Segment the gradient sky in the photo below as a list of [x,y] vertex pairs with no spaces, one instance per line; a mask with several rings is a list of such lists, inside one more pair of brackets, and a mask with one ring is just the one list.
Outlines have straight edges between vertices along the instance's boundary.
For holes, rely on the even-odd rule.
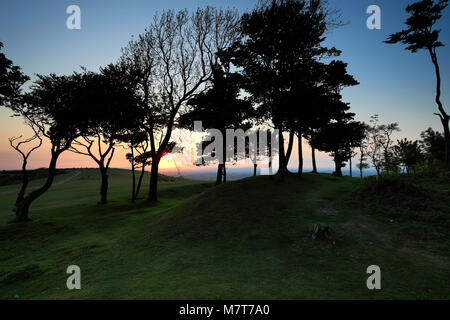
[[[194,9],[199,6],[233,7],[242,12],[252,9],[258,0],[204,1],[178,0],[126,0],[33,0],[0,0],[0,41],[4,43],[4,52],[33,79],[35,74],[68,74],[82,66],[95,71],[100,67],[116,60],[120,55],[120,49],[127,44],[131,37],[140,33],[148,26],[155,12],[165,9]],[[434,102],[435,80],[434,70],[429,57],[424,51],[414,54],[404,50],[403,45],[389,45],[382,43],[388,35],[401,29],[406,18],[405,6],[416,1],[398,0],[329,0],[331,7],[341,9],[342,19],[350,23],[333,31],[326,41],[328,46],[334,46],[343,51],[341,59],[349,63],[349,71],[362,84],[344,91],[344,100],[350,102],[357,120],[368,121],[371,115],[379,114],[381,122],[398,122],[402,130],[395,138],[419,139],[419,133],[429,127],[442,131],[440,122],[433,113],[437,110]],[[27,133],[20,119],[11,118],[8,110],[0,108],[0,169],[17,169],[21,163],[18,154],[10,148],[6,138]],[[442,100],[448,111],[450,76],[450,50],[448,46],[438,49],[438,55],[442,76]],[[67,152],[60,157],[59,167],[86,167],[95,165],[89,158]],[[373,4],[380,5],[382,12],[382,30],[370,30],[366,28],[367,7]],[[66,8],[73,3],[81,7],[81,30],[70,30],[66,28]],[[450,44],[450,9],[446,10],[440,23],[442,43]],[[42,148],[30,158],[30,168],[47,166],[48,148]],[[127,167],[123,149],[119,150],[111,166],[118,167]],[[332,167],[332,160],[326,155],[321,153],[318,157],[318,166]],[[305,144],[305,166],[310,167],[309,149]],[[172,167],[172,161],[167,160],[161,164],[165,167]],[[289,165],[295,166],[298,160],[295,154]]]

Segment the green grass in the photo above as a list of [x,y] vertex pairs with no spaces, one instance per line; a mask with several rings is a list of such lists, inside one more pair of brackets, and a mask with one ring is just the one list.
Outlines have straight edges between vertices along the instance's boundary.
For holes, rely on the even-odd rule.
[[[164,181],[160,184],[160,202],[150,207],[143,199],[134,204],[129,203],[130,185],[129,171],[111,170],[109,205],[97,205],[99,180],[96,170],[73,170],[67,175],[58,176],[54,187],[33,205],[30,213],[34,221],[23,225],[6,225],[13,216],[11,210],[15,194],[10,191],[19,186],[0,187],[0,299],[12,299],[17,294],[24,299],[448,299],[450,295],[450,231],[444,226],[437,227],[439,236],[418,239],[414,226],[418,224],[432,233],[437,222],[429,221],[392,219],[391,214],[374,213],[370,205],[376,208],[388,207],[389,199],[383,196],[362,198],[361,192],[365,187],[359,179],[307,174],[301,179],[293,176],[281,182],[262,176],[229,183],[213,188],[212,183],[186,180]],[[382,290],[371,291],[366,288],[366,267],[379,264],[382,274]],[[82,289],[70,291],[66,287],[66,267],[73,264],[80,266],[82,275]],[[328,241],[311,240],[311,232],[314,222],[327,222],[332,227],[332,239]],[[442,184],[441,192],[447,192],[449,184]],[[142,195],[148,190],[145,183]]]

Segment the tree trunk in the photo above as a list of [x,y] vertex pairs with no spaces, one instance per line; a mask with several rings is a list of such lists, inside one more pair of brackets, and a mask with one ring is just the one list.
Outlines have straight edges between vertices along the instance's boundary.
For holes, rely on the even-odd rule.
[[227,181],[226,165],[224,162],[223,167],[223,182],[226,183]]
[[349,161],[349,165],[350,173],[350,177],[352,177],[352,159],[350,156]]
[[286,172],[290,173],[289,172],[287,168],[289,163],[290,157],[292,153],[293,145],[295,134],[293,130],[291,130],[289,134],[288,148],[287,149],[285,159],[285,164]]
[[302,176],[303,172],[303,158],[302,141],[302,136],[300,132],[298,135],[298,160],[299,158],[298,175],[301,176]]
[[223,172],[223,164],[220,164],[219,162],[218,167],[216,179],[216,185],[218,185],[222,184]]
[[143,164],[140,175],[137,186],[135,194],[135,199],[137,199],[139,194],[143,179],[143,178],[145,174],[145,165]]
[[100,167],[101,177],[100,199],[100,204],[106,204],[107,202],[108,183],[108,181],[107,168],[103,167]]
[[284,147],[284,140],[283,133],[280,127],[278,126],[280,128],[278,138],[279,144],[278,149],[279,147],[278,157],[279,163],[279,167],[277,172],[276,175],[282,179],[283,179],[285,173],[283,169],[284,169],[285,158]]
[[360,173],[360,178],[363,178],[363,165],[364,155],[362,151],[360,153],[360,165],[359,169]]
[[131,147],[131,160],[132,178],[132,190],[131,201],[134,202],[136,198],[136,184],[135,171],[134,154],[134,149],[135,148]]
[[312,147],[312,161],[313,171],[311,172],[316,173],[317,173],[316,159],[315,154],[315,149],[316,148]]
[[380,169],[378,168],[376,168],[377,174],[376,179],[377,183],[380,183],[381,182],[381,178]]
[[445,157],[446,169],[450,172],[450,142],[449,117],[447,113],[446,113],[440,100],[441,92],[441,81],[440,70],[436,53],[435,48],[428,48],[433,64],[435,68],[436,80],[437,78],[436,87],[436,94],[435,101],[438,106],[438,111],[439,109],[440,114],[436,113],[440,118],[443,125],[444,130],[445,146],[446,144],[445,151]]
[[291,130],[289,134],[289,138],[288,147],[286,153],[284,151],[284,140],[282,132],[282,130],[280,130],[279,135],[279,166],[277,174],[278,177],[282,180],[289,172],[288,168],[287,168],[291,152],[292,152],[293,141],[294,135],[293,131]]
[[56,172],[56,166],[57,160],[62,151],[66,150],[64,149],[61,151],[52,151],[52,154],[48,170],[48,174],[47,179],[43,186],[36,190],[32,191],[29,195],[25,197],[18,203],[16,205],[14,209],[16,216],[15,220],[12,222],[25,222],[29,221],[29,209],[33,201],[35,200],[47,191],[51,186],[53,182]]
[[253,170],[254,168],[253,172],[253,176],[256,176],[257,174],[257,165],[258,167],[257,163],[254,163],[253,166]]
[[25,158],[23,161],[22,168],[22,172],[23,176],[22,180],[23,180],[21,188],[19,192],[16,200],[15,205],[16,206],[23,200],[29,181],[28,172],[26,168],[27,164],[27,160]]
[[335,172],[332,174],[335,176],[342,177],[342,162],[339,156],[335,156],[334,158],[335,166]]
[[158,177],[159,163],[161,158],[157,153],[152,159],[152,163],[150,177],[150,182],[148,200],[152,202],[158,201],[157,200],[157,191]]
[[441,117],[441,121],[443,125],[444,129],[445,147],[445,160],[446,168],[449,172],[450,170],[450,136],[449,121],[449,117],[447,116],[445,117]]

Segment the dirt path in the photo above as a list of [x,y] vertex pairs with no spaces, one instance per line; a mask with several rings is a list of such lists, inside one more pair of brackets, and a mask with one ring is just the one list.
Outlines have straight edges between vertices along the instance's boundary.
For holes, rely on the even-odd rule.
[[[62,180],[52,184],[54,185],[52,186],[57,186],[68,182],[72,180],[81,174],[81,171],[76,171],[71,175]],[[0,196],[2,196],[17,192],[19,191],[17,190],[10,190],[6,191],[0,192]]]

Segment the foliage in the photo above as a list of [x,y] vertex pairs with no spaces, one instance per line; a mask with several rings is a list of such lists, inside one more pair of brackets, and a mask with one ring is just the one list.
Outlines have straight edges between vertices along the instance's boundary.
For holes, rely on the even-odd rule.
[[[312,111],[314,107],[307,104],[308,99],[304,96],[309,90],[314,87],[319,76],[323,74],[323,66],[317,62],[318,58],[338,55],[339,51],[334,48],[329,49],[321,45],[328,27],[327,12],[320,1],[309,2],[308,1],[268,1],[262,4],[251,12],[243,15],[240,26],[242,37],[230,50],[233,64],[241,68],[245,81],[245,89],[251,96],[252,101],[257,108],[257,113],[260,121],[269,121],[281,132],[290,131],[289,145],[285,154],[283,134],[279,134],[279,174],[282,175],[287,172],[287,164],[292,146],[292,142],[295,130],[301,134],[306,124],[300,123],[300,119],[308,119],[306,108]],[[316,113],[311,112],[311,117]]]
[[354,121],[341,121],[339,122],[333,122],[319,130],[317,134],[313,137],[312,144],[319,150],[329,152],[334,158],[336,168],[334,174],[338,176],[342,176],[341,168],[345,166],[345,162],[352,156],[352,147],[356,145],[364,138],[364,127],[362,123]]
[[445,158],[445,139],[443,134],[437,131],[435,131],[431,128],[429,128],[425,131],[421,132],[420,136],[422,140],[420,142],[422,148],[426,155],[431,161],[433,159],[444,162]]
[[21,101],[21,88],[24,83],[29,80],[29,77],[23,74],[20,67],[14,65],[12,61],[6,57],[4,53],[1,50],[3,48],[3,44],[1,41],[0,44],[0,106],[6,106],[10,108]]
[[393,152],[394,158],[396,158],[400,164],[406,168],[407,173],[410,173],[412,171],[416,172],[417,167],[423,159],[423,154],[419,145],[419,141],[410,141],[406,139],[401,140],[397,140],[397,144],[393,148]]

